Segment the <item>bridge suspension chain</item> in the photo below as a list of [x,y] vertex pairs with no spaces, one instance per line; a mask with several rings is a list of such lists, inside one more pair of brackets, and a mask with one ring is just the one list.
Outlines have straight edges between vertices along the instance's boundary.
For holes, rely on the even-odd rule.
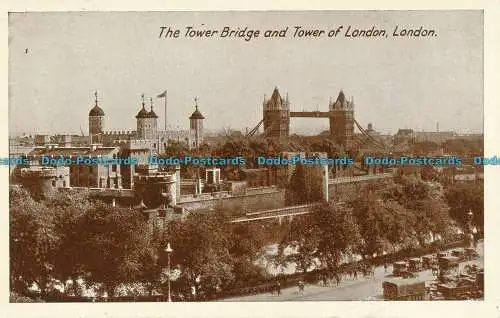
[[246,137],[250,137],[254,136],[254,134],[258,131],[260,127],[263,123],[263,118],[251,131],[247,133]]
[[391,150],[388,146],[377,140],[372,136],[365,131],[358,122],[354,119],[354,122],[362,134],[363,135],[369,139],[372,143],[374,145],[385,150]]

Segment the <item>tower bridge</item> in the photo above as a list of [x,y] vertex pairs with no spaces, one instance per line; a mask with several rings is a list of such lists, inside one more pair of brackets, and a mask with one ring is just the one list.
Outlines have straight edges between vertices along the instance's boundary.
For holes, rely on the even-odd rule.
[[[263,124],[264,132],[265,137],[279,138],[288,137],[290,133],[290,118],[328,118],[330,126],[330,134],[332,138],[337,144],[341,145],[346,149],[350,149],[356,141],[354,131],[355,125],[360,130],[362,134],[366,134],[354,117],[354,98],[348,100],[345,96],[343,90],[340,91],[336,100],[329,99],[328,111],[290,111],[290,102],[287,94],[283,99],[276,86],[269,100],[264,96],[263,107],[263,118],[247,135],[247,137],[254,136]],[[386,148],[377,141],[376,141],[369,138],[377,147]]]

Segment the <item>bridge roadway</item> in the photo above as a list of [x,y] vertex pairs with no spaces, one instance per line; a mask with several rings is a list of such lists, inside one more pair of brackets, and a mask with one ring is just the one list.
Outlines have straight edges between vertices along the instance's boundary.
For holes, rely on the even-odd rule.
[[342,177],[331,179],[329,179],[329,185],[335,184],[350,183],[367,181],[371,180],[384,179],[393,178],[395,174],[391,173],[383,173],[379,174],[374,174],[358,176],[350,177]]
[[[236,218],[228,222],[230,223],[238,223],[256,221],[275,218],[286,217],[290,217],[312,213],[315,211],[314,207],[318,205],[317,203],[315,204],[311,204],[294,206],[275,209],[269,210],[246,213],[244,217]],[[345,202],[338,202],[334,204],[340,207],[345,206]]]
[[334,112],[311,111],[306,111],[292,112],[291,110],[290,115],[290,117],[299,117],[318,118],[326,118],[333,117],[334,113]]

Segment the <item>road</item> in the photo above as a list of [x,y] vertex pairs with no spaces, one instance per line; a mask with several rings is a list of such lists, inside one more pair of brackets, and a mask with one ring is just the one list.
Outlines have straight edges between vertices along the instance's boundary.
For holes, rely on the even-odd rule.
[[[270,294],[271,293],[246,296],[221,300],[224,301],[246,301],[250,302],[269,301],[322,301],[341,300],[345,301],[350,300],[382,300],[383,289],[382,288],[382,283],[387,277],[391,277],[392,266],[389,266],[388,273],[384,273],[384,268],[381,266],[376,268],[374,277],[368,278],[360,278],[357,280],[343,280],[338,287],[325,287],[318,285],[306,285],[304,290],[301,294],[296,287],[283,289],[279,297],[276,293]],[[479,243],[477,248],[477,252],[481,257],[477,260],[469,262],[464,262],[460,264],[461,272],[466,264],[475,263],[480,267],[484,267],[484,248],[483,243]],[[430,270],[426,270],[418,273],[419,277],[426,280],[435,280]]]

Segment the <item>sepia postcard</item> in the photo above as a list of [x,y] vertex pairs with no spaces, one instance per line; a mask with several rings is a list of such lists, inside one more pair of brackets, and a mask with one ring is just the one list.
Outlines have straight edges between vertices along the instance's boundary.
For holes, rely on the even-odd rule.
[[[114,308],[133,302],[138,315],[147,315],[139,306],[156,305],[161,311],[195,307],[200,313],[216,315],[222,306],[232,306],[237,317],[279,302],[269,313],[287,315],[278,308],[346,306],[354,314],[360,300],[372,316],[381,317],[377,305],[395,309],[389,315],[404,316],[405,304],[434,303],[480,306],[496,294],[489,294],[495,273],[491,246],[496,238],[486,223],[485,181],[500,162],[498,147],[488,142],[487,124],[494,116],[485,105],[488,68],[485,26],[490,19],[482,8],[397,10],[327,10],[228,11],[8,11],[8,150],[0,160],[8,175],[8,237],[6,279],[10,304],[29,303],[33,306],[68,304],[87,314],[106,303]],[[450,306],[460,316],[469,312]],[[290,313],[303,317],[307,311]],[[325,309],[323,315],[338,314]]]

